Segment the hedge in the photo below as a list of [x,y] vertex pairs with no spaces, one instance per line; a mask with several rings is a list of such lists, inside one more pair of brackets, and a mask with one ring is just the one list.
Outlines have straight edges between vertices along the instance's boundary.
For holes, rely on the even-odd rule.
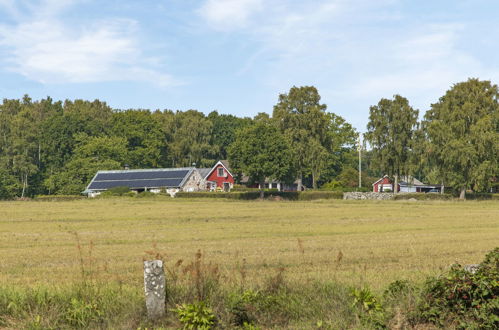
[[[280,197],[287,200],[306,200],[329,199],[343,199],[343,192],[323,191],[315,191],[293,192],[264,191],[264,198]],[[184,198],[223,198],[241,200],[254,200],[260,197],[260,191],[250,191],[248,192],[178,192],[175,197]]]
[[38,201],[67,201],[84,199],[88,198],[86,196],[78,195],[36,195],[34,199]]
[[451,194],[429,193],[401,193],[394,195],[394,199],[397,200],[406,200],[410,199],[423,200],[449,200],[454,198],[455,197]]

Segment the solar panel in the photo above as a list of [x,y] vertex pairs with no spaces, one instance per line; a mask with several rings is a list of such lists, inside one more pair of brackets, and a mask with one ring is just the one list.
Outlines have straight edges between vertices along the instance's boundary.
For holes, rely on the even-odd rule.
[[182,182],[183,178],[176,178],[172,179],[161,179],[139,180],[124,180],[102,181],[93,181],[88,188],[89,189],[99,190],[104,189],[109,189],[114,187],[123,186],[127,187],[131,189],[135,188],[139,188],[168,187],[179,187],[181,182]]
[[104,190],[120,186],[124,186],[133,189],[147,188],[166,187],[179,187],[181,183],[189,173],[191,169],[166,169],[162,170],[118,171],[102,172],[97,174],[88,187],[91,190]]
[[134,171],[126,172],[115,172],[99,173],[95,179],[95,181],[110,180],[136,180],[157,179],[161,178],[165,179],[180,178],[184,178],[188,174],[189,170],[171,170],[159,171],[148,171],[132,172]]

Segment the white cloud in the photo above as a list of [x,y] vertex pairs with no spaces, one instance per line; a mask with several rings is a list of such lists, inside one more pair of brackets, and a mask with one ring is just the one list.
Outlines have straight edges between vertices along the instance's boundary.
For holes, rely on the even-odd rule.
[[140,46],[133,36],[136,31],[136,22],[132,20],[117,19],[91,22],[83,26],[74,26],[63,21],[60,17],[63,11],[72,5],[74,1],[67,0],[61,1],[47,0],[32,8],[30,13],[24,20],[17,17],[14,24],[6,24],[0,25],[0,46],[8,50],[4,65],[10,70],[22,74],[29,79],[44,83],[72,83],[114,81],[145,81],[164,86],[174,84],[173,78],[149,65],[150,59],[145,58],[140,50]]
[[[397,93],[407,96],[411,103],[422,110],[426,110],[454,83],[465,80],[469,77],[479,77],[483,79],[499,78],[498,68],[485,67],[463,41],[463,32],[470,28],[466,21],[432,17],[417,18],[403,10],[404,5],[398,0],[327,0],[305,1],[268,0],[264,2],[258,13],[247,16],[243,25],[234,24],[231,30],[245,32],[245,42],[253,42],[257,45],[255,51],[248,54],[246,63],[241,63],[239,74],[245,74],[254,70],[260,73],[259,78],[272,93],[284,92],[293,85],[311,84],[317,86],[324,100],[328,101],[331,110],[339,112],[360,127],[365,126],[369,106],[378,102],[381,97],[390,97]],[[347,105],[348,108],[340,109],[335,105]]]
[[221,30],[230,30],[246,26],[251,17],[263,8],[263,0],[207,0],[199,10],[199,13],[213,28]]

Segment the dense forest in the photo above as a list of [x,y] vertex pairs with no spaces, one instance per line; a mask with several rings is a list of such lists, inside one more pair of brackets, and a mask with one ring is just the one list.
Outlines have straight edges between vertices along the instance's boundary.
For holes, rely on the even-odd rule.
[[[20,99],[4,99],[0,107],[0,198],[22,197],[43,194],[80,194],[97,170],[120,169],[126,164],[131,168],[183,167],[187,166],[212,167],[219,159],[230,159],[236,173],[245,173],[256,182],[264,176],[302,183],[308,187],[334,189],[356,186],[358,173],[357,149],[358,133],[345,119],[327,110],[315,86],[292,87],[289,92],[280,95],[271,115],[263,112],[252,118],[242,118],[213,111],[207,115],[197,110],[182,111],[133,109],[125,110],[112,109],[105,102],[78,100],[55,101],[50,98],[34,101],[27,95]],[[499,141],[498,88],[489,82],[470,79],[466,82],[454,85],[426,114],[420,122],[418,112],[411,107],[407,99],[397,95],[392,99],[383,99],[376,105],[371,107],[366,139],[370,145],[369,150],[364,150],[363,185],[368,188],[374,177],[384,173],[394,176],[412,175],[448,186],[456,190],[471,189],[478,191],[490,191],[498,175]]]

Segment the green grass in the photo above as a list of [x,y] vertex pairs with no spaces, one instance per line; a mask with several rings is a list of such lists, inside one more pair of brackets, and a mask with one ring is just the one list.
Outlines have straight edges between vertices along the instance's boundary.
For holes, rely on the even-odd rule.
[[400,278],[417,280],[438,272],[455,262],[466,264],[478,262],[486,252],[499,245],[499,205],[496,201],[473,202],[454,202],[355,201],[275,202],[212,200],[181,200],[162,198],[140,200],[123,198],[98,200],[83,200],[63,202],[0,202],[0,283],[27,285],[72,283],[81,277],[80,251],[87,268],[92,268],[94,275],[105,280],[117,280],[139,286],[142,280],[142,259],[148,257],[147,251],[155,250],[163,255],[167,264],[173,264],[179,259],[190,260],[198,249],[202,250],[207,260],[220,265],[222,272],[229,278],[236,276],[239,265],[245,261],[249,281],[258,282],[266,275],[281,267],[286,269],[287,276],[295,280],[316,280],[333,279],[346,284],[367,284],[376,289],[383,288],[387,283]]
[[[168,309],[203,298],[213,310],[219,326],[231,328],[238,317],[247,317],[263,328],[367,328],[375,323],[358,317],[349,294],[349,287],[370,287],[378,297],[394,279],[420,283],[430,275],[439,274],[455,262],[465,264],[481,262],[485,253],[499,245],[499,203],[495,201],[474,202],[438,201],[350,201],[336,200],[299,202],[180,199],[157,197],[148,199],[114,198],[58,201],[0,202],[0,327],[37,329],[77,327],[84,328],[177,328],[181,326],[174,313],[168,313],[166,318],[155,325],[146,320],[142,295],[143,285],[142,260],[160,257],[165,261],[168,287]],[[384,316],[389,325],[408,324],[408,316],[415,307],[415,294],[403,299]],[[202,252],[201,273],[193,271],[192,263],[198,250]]]

